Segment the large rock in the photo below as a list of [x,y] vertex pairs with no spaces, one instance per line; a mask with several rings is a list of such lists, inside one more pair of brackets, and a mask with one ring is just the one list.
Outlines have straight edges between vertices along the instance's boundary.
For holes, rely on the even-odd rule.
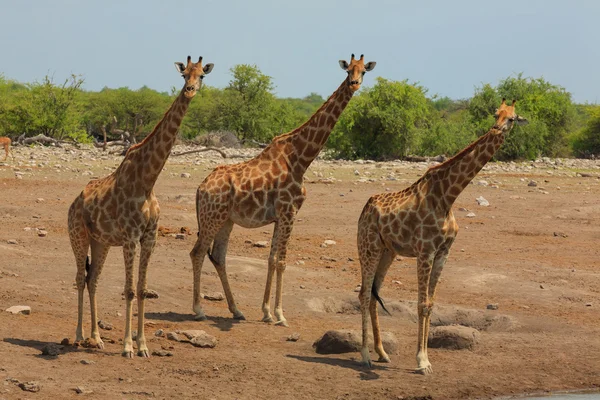
[[[354,330],[329,330],[322,337],[313,343],[316,352],[320,354],[336,354],[360,351],[362,344],[362,336],[361,332]],[[382,341],[384,349],[388,354],[395,354],[398,350],[398,341],[392,332],[382,332]],[[371,334],[369,334],[369,346],[372,347],[373,343],[373,339]]]
[[10,307],[4,311],[14,314],[20,314],[29,315],[31,312],[31,307],[29,306],[25,306],[17,305],[19,306],[14,306]]
[[214,348],[217,344],[217,339],[213,336],[206,333],[203,333],[203,334],[193,337],[190,341],[191,344],[197,347],[206,348]]
[[428,346],[432,348],[442,348],[458,350],[465,349],[471,350],[479,343],[480,337],[480,333],[476,329],[458,325],[453,325],[449,326],[443,326],[433,327],[430,329],[428,341]]

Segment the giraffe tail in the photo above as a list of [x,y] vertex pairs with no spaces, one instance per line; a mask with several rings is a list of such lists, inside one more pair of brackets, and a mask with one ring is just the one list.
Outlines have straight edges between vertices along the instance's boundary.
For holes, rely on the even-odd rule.
[[371,292],[373,296],[380,304],[382,308],[387,314],[391,316],[392,315],[387,309],[385,306],[383,299],[379,296],[378,291],[376,287],[376,285],[372,285],[372,289]]
[[91,267],[90,258],[89,256],[86,256],[86,275],[89,274],[90,268]]
[[211,249],[207,250],[207,254],[210,260],[213,264],[213,265],[217,265],[216,261],[213,257],[210,251],[210,250]]

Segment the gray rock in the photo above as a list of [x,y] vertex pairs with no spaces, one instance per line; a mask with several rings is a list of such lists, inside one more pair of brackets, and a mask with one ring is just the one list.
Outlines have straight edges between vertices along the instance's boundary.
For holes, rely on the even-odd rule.
[[17,240],[13,239],[9,239],[8,241],[7,239],[7,244],[11,244],[14,245],[18,244]]
[[98,327],[104,330],[111,330],[113,329],[113,325],[112,324],[108,322],[103,320],[99,320],[98,323]]
[[490,303],[492,304],[487,304],[486,308],[489,310],[498,310],[499,306],[497,303]]
[[484,180],[480,180],[476,182],[476,185],[481,186],[488,186],[488,182]]
[[41,385],[36,381],[30,381],[26,382],[22,382],[17,385],[24,391],[35,392],[39,392],[41,389]]
[[190,341],[191,344],[197,347],[206,348],[214,348],[217,344],[217,339],[211,335],[205,333],[202,335],[200,335],[193,338]]
[[328,239],[324,241],[321,246],[322,247],[332,246],[337,244],[337,242],[333,240]]
[[81,386],[78,386],[73,389],[77,394],[90,394],[94,392],[91,390],[85,389],[85,388]]
[[29,306],[24,306],[18,305],[16,306],[12,306],[5,310],[7,312],[14,314],[19,314],[30,315],[31,313],[31,307]]
[[225,299],[223,293],[219,292],[213,292],[204,295],[203,298],[210,301],[221,301]]
[[158,337],[162,337],[164,336],[164,332],[163,329],[158,329],[154,334],[154,336]]
[[164,350],[160,350],[158,351],[154,351],[153,350],[152,355],[162,357],[172,357],[173,355],[173,353],[169,351]]
[[428,340],[428,346],[432,348],[443,348],[459,350],[462,349],[467,349],[471,350],[479,343],[480,337],[480,333],[476,329],[458,325],[452,325],[448,326],[443,326],[431,327]]
[[[360,351],[362,344],[362,336],[361,332],[353,330],[329,330],[322,337],[313,343],[316,352],[320,354],[336,354]],[[398,342],[394,335],[390,332],[382,332],[382,343],[385,351],[390,354],[395,354],[398,349]],[[369,340],[369,344],[371,347],[373,341],[370,334]]]
[[479,205],[484,207],[488,207],[490,205],[489,203],[483,196],[479,196],[476,200]]
[[529,187],[537,187],[537,182],[533,180],[531,180],[528,184]]
[[300,338],[300,333],[295,332],[297,333],[292,333],[292,334],[288,336],[286,340],[289,341],[295,342],[299,340]]
[[190,178],[191,176],[191,174],[187,173],[181,173],[180,177],[181,176],[183,178]]
[[472,218],[476,217],[476,214],[472,212],[469,213],[465,216],[468,218]]
[[182,240],[184,240],[186,236],[186,235],[182,233],[178,233],[175,235],[175,239]]
[[37,232],[38,236],[41,237],[46,237],[48,233],[46,230],[40,229]]
[[80,362],[81,364],[86,365],[90,365],[95,364],[95,361],[84,359],[83,358]]
[[167,335],[167,339],[179,342],[184,341],[176,332],[168,332]]
[[206,335],[206,332],[203,330],[187,330],[183,331],[179,330],[175,333],[185,336],[189,341],[195,337]]
[[61,353],[62,348],[63,347],[53,343],[49,343],[43,347],[41,351],[43,355],[56,357],[57,356]]
[[253,243],[253,247],[264,248],[268,247],[269,242],[267,241],[256,241],[258,242]]

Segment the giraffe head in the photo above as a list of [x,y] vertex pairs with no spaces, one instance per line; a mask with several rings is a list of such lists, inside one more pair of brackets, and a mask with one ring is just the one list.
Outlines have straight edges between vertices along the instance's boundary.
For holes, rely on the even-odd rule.
[[187,66],[180,62],[175,62],[176,69],[181,74],[185,81],[184,94],[187,98],[193,98],[198,90],[200,89],[204,76],[211,72],[214,66],[212,63],[206,64],[203,68],[202,63],[202,56],[200,56],[197,63],[192,63],[190,55],[187,58]]
[[506,104],[506,100],[504,97],[500,106],[497,110],[495,114],[496,121],[493,128],[502,132],[506,132],[513,128],[515,123],[518,125],[524,125],[528,123],[528,120],[516,114],[515,110],[515,106],[516,100],[513,100],[510,106]]
[[375,66],[377,62],[372,62],[364,63],[364,55],[360,55],[360,59],[355,59],[354,53],[352,54],[350,63],[344,60],[340,60],[339,63],[342,69],[348,72],[347,83],[351,91],[353,92],[357,91],[360,87],[362,83],[364,74],[368,71],[371,71]]

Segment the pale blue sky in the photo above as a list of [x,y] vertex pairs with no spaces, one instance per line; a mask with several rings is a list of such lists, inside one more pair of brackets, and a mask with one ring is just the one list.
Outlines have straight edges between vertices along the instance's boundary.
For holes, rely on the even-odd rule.
[[49,72],[59,82],[72,73],[84,75],[86,89],[98,90],[105,86],[139,88],[142,84],[163,92],[183,84],[172,63],[201,55],[216,66],[205,82],[211,86],[224,87],[230,78],[229,69],[237,63],[255,64],[274,80],[278,97],[302,97],[314,91],[326,97],[345,79],[337,60],[349,59],[351,53],[365,54],[367,61],[377,61],[377,67],[365,77],[365,85],[373,85],[376,76],[421,83],[433,94],[458,98],[471,97],[475,87],[488,82],[493,84],[514,73],[523,72],[525,76],[542,77],[569,90],[576,102],[600,102],[600,1],[594,0],[449,1],[427,0],[370,0],[358,1],[300,0],[199,0],[195,1],[123,0],[86,1],[80,0],[0,0],[0,71],[5,77],[24,82],[40,80]]

